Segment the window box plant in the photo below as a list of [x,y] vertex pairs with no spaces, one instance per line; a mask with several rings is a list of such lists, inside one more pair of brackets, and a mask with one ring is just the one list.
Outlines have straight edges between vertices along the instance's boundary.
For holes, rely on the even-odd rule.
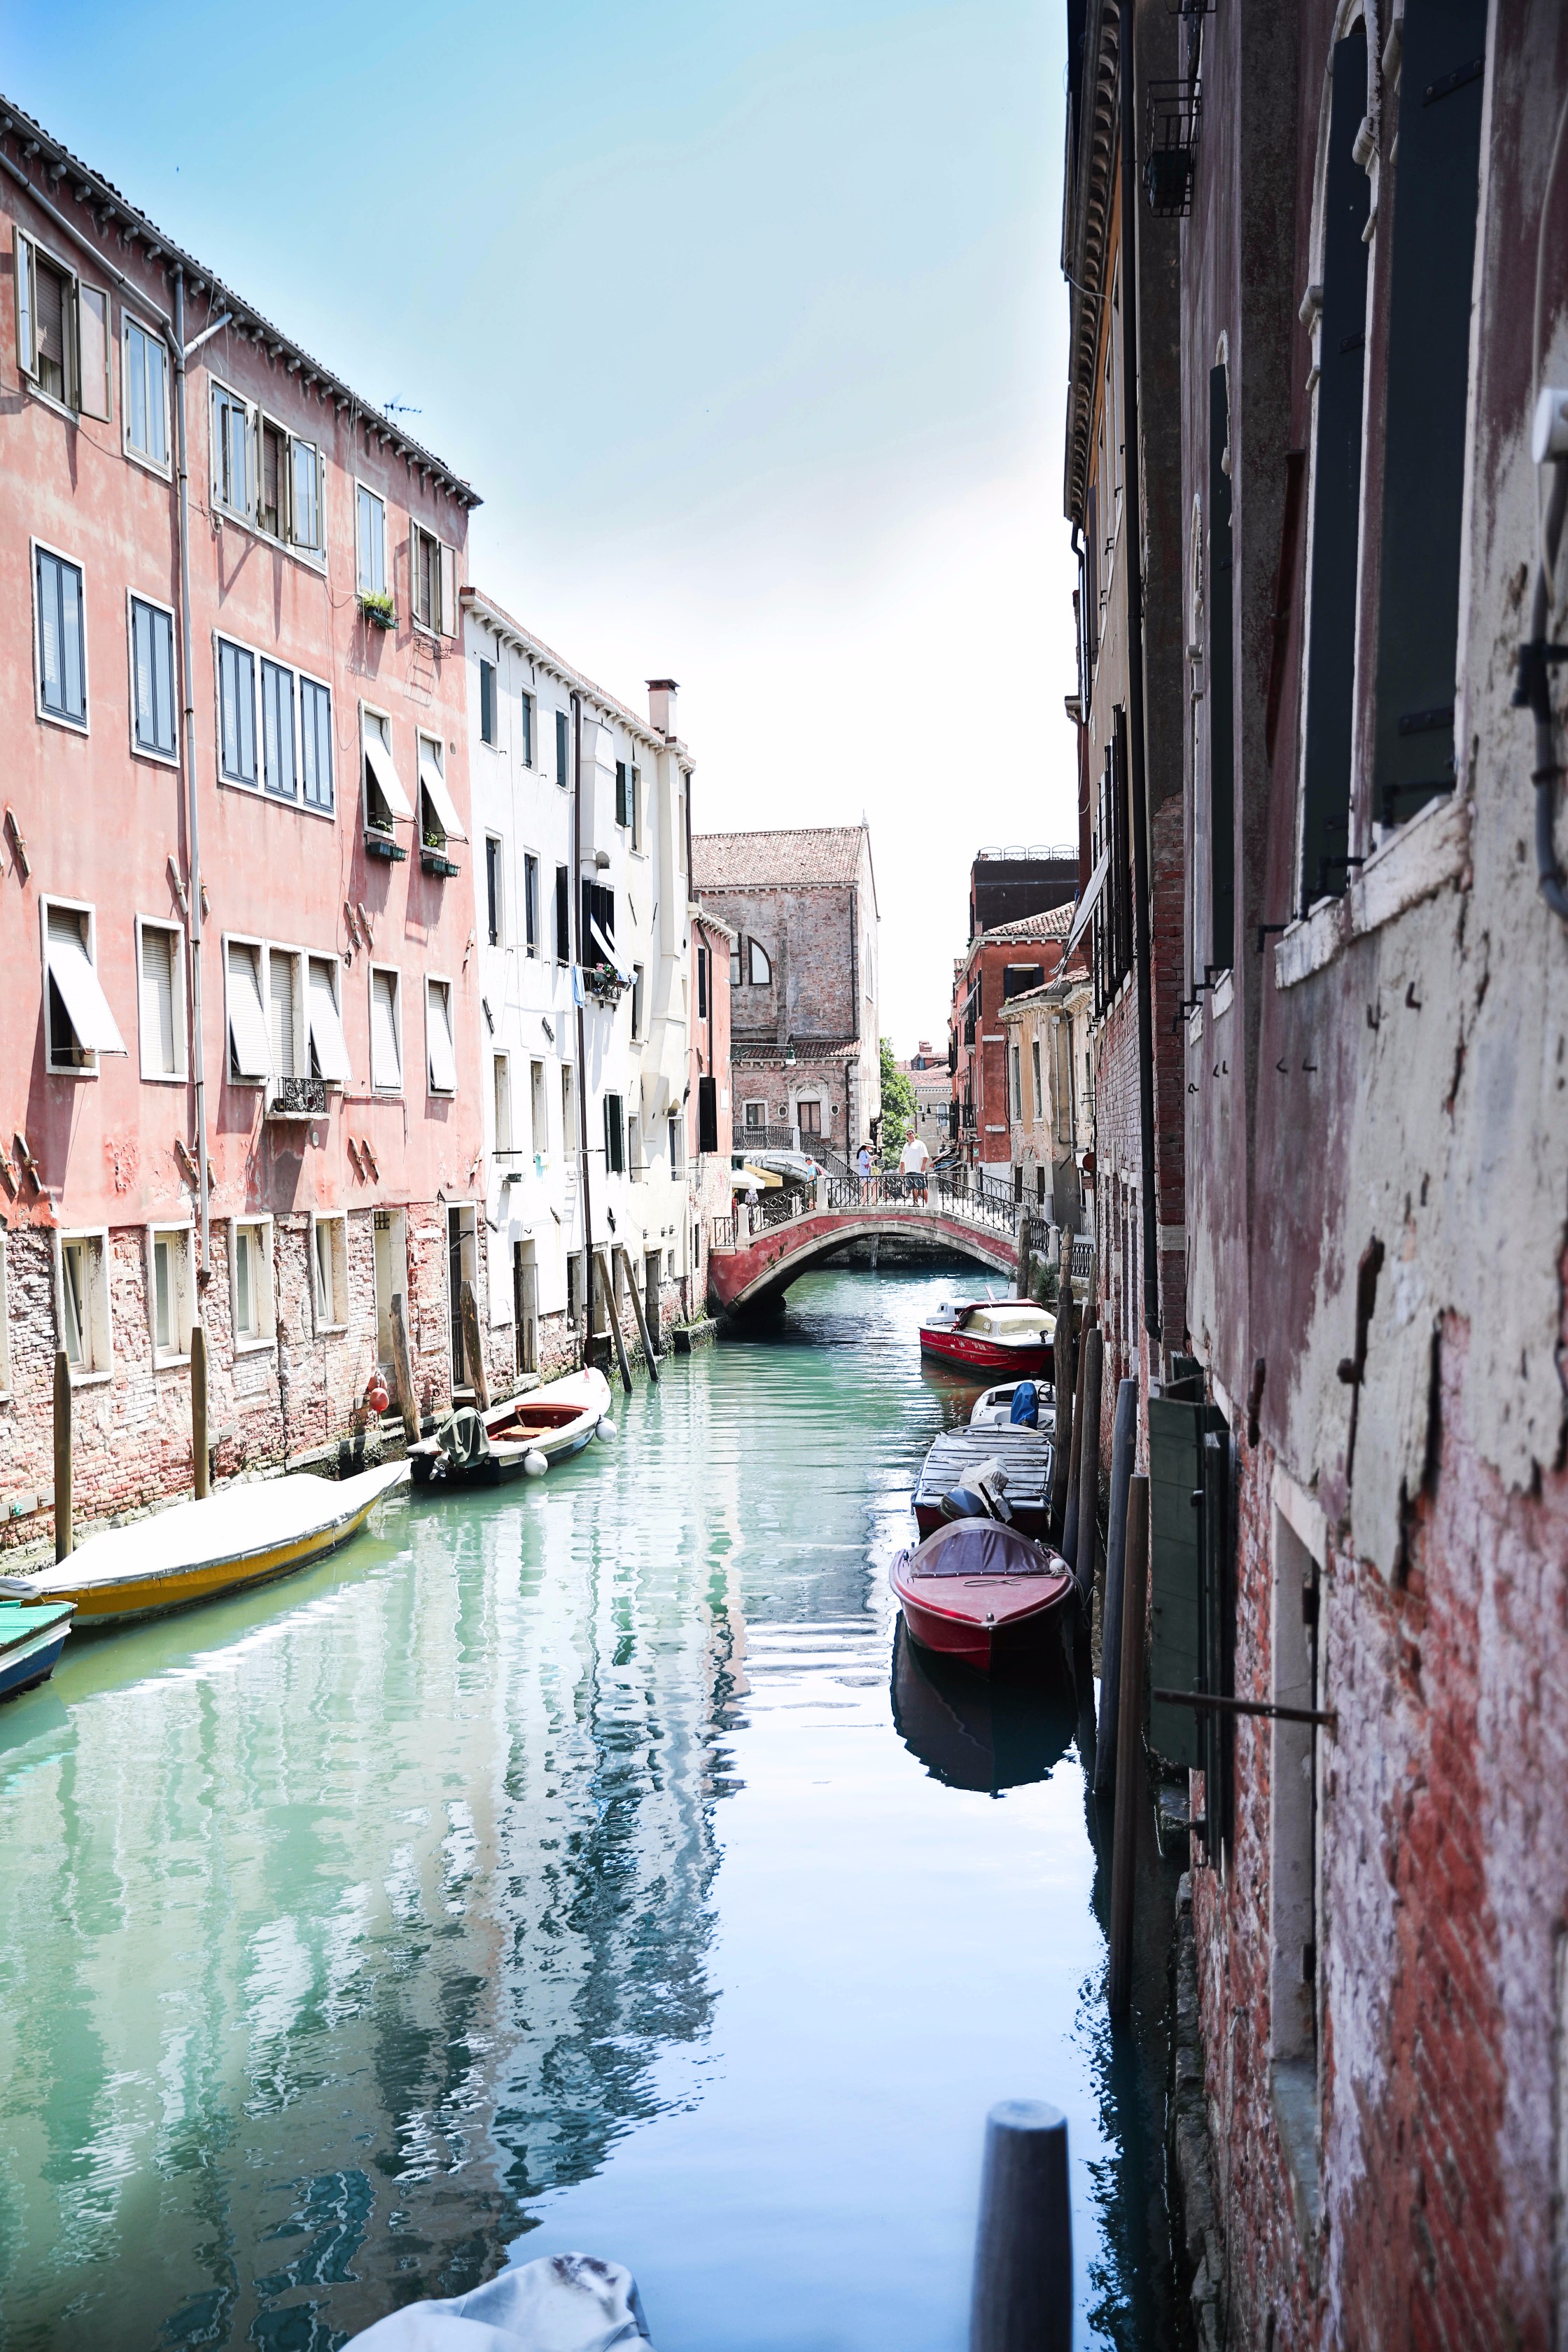
[[407,849],[404,845],[397,842],[391,832],[379,829],[367,824],[364,834],[364,844],[367,856],[390,862],[401,862],[406,860]]
[[457,877],[460,870],[458,863],[447,855],[445,841],[426,835],[421,845],[421,866],[426,873],[448,878]]
[[583,975],[584,988],[587,993],[602,1004],[613,1006],[626,992],[627,984],[611,964],[603,961],[584,968]]
[[361,610],[368,623],[384,630],[394,630],[396,624],[396,614],[394,598],[389,591],[361,591],[360,597]]

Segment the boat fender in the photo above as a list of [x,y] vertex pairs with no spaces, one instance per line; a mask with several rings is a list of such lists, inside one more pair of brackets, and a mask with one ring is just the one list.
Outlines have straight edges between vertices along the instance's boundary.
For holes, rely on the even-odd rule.
[[601,1439],[606,1442],[613,1440],[616,1433],[616,1424],[613,1418],[605,1416],[598,1423],[595,1434]]
[[546,1475],[549,1466],[547,1457],[537,1449],[531,1449],[524,1458],[523,1466],[525,1475],[530,1477],[541,1477]]
[[379,1374],[373,1375],[367,1386],[364,1396],[365,1406],[371,1412],[379,1416],[386,1413],[390,1399],[388,1391]]

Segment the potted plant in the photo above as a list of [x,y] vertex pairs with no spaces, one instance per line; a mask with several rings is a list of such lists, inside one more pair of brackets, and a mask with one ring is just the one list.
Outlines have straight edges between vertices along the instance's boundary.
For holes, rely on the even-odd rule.
[[460,871],[456,862],[447,855],[446,836],[427,825],[424,832],[421,847],[421,864],[424,871],[441,877],[453,877]]
[[396,617],[395,602],[390,591],[361,591],[360,598],[361,610],[369,623],[384,630],[392,630],[395,628]]

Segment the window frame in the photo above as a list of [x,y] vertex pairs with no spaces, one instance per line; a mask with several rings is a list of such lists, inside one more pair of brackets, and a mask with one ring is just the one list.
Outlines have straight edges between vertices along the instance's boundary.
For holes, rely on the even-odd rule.
[[[274,1251],[274,1220],[270,1213],[255,1215],[235,1216],[227,1220],[228,1238],[231,1346],[235,1358],[274,1350],[277,1344]],[[257,1285],[253,1275],[253,1300],[260,1308],[258,1330],[240,1333],[238,1316],[238,1236],[241,1232],[258,1234],[264,1283]]]
[[[367,968],[368,1007],[371,1024],[370,1070],[372,1095],[387,1100],[401,1098],[405,1093],[406,1056],[403,996],[400,967],[372,961]],[[375,1076],[374,983],[377,974],[387,976],[393,981],[392,1014],[398,1065],[396,1086],[389,1086]]]
[[[605,1089],[603,1096],[604,1150],[606,1176],[626,1174],[626,1122],[624,1095],[613,1089]],[[616,1110],[612,1118],[612,1103]]]
[[646,1000],[646,969],[641,963],[634,962],[632,966],[633,980],[630,993],[631,1017],[631,1037],[634,1042],[643,1042],[645,1038]]
[[[292,454],[293,436],[282,421],[258,403],[255,415],[256,496],[253,529],[272,546],[287,549],[292,545],[293,507]],[[263,520],[263,473],[262,452],[264,436],[270,430],[280,443],[279,527],[275,530]]]
[[[316,569],[324,570],[326,565],[327,513],[327,469],[325,453],[321,444],[301,434],[289,433],[289,535],[285,544],[289,552]],[[303,449],[310,450],[314,463],[315,483],[314,496],[319,536],[316,543],[301,539],[298,533],[297,454]]]
[[[550,1120],[549,1085],[544,1074],[547,1065],[543,1057],[531,1057],[529,1065],[529,1111],[531,1147],[536,1164],[548,1163],[550,1145]],[[565,1135],[563,1150],[569,1155],[571,1149],[571,1137]],[[563,1113],[564,1120],[567,1106],[563,1089]]]
[[[296,1080],[309,1076],[310,1041],[308,992],[310,959],[306,950],[295,945],[268,940],[262,944],[262,972],[269,1065],[267,1081],[268,1101],[274,1083],[285,1076]],[[281,1073],[271,1062],[273,1034],[272,964],[275,957],[290,961],[294,966],[292,1058],[295,1066],[292,1073]]]
[[[236,388],[216,373],[208,373],[209,489],[212,505],[224,519],[241,522],[262,537],[270,537],[259,529],[256,501],[258,486],[258,407]],[[219,445],[214,435],[219,401],[229,403],[234,409],[243,411],[246,419],[247,505],[239,506],[224,494],[219,467]],[[221,446],[224,473],[227,474],[233,448],[226,434]]]
[[[57,726],[79,738],[90,733],[91,694],[89,658],[89,636],[85,564],[77,557],[35,534],[29,541],[36,717],[42,723]],[[76,571],[79,583],[81,691],[82,713],[79,719],[48,709],[44,700],[41,588],[38,559],[42,554]]]
[[505,914],[504,862],[504,840],[502,835],[487,830],[483,836],[484,847],[486,944],[499,950],[507,946]]
[[[390,593],[387,581],[388,502],[385,494],[357,474],[353,476],[355,557],[354,572],[356,597],[386,595]],[[367,583],[364,574],[364,550],[361,528],[362,521],[361,497],[373,501],[381,510],[380,551],[381,581]]]
[[[114,1358],[111,1286],[110,1278],[110,1238],[109,1227],[73,1227],[55,1229],[53,1250],[55,1328],[58,1347],[66,1348],[65,1288],[65,1262],[68,1246],[87,1243],[95,1245],[97,1281],[89,1302],[91,1360],[84,1357],[81,1368],[67,1362],[71,1389],[110,1383],[114,1376]],[[89,1316],[84,1313],[82,1337],[86,1341]]]
[[[173,607],[128,586],[126,592],[126,619],[129,687],[128,704],[129,749],[132,759],[178,769],[181,763],[180,740],[183,714],[177,618]],[[135,639],[135,608],[138,604],[164,617],[170,624],[170,679],[174,747],[168,752],[142,743],[138,736],[138,702]]]
[[[500,1048],[491,1053],[490,1115],[493,1150],[497,1157],[510,1158],[515,1152],[515,1126],[511,1091],[510,1052],[509,1048]],[[501,1114],[503,1085],[506,1114],[504,1140]]]
[[[346,1211],[311,1211],[310,1230],[310,1277],[313,1336],[321,1337],[346,1332],[350,1324],[349,1266]],[[339,1315],[323,1314],[321,1280],[320,1235],[329,1227],[331,1231],[331,1246],[334,1295],[329,1306],[342,1310]],[[337,1288],[341,1278],[341,1296]]]
[[539,960],[539,929],[541,860],[536,853],[525,850],[523,856],[523,946],[526,960]]
[[[749,934],[746,940],[746,985],[752,987],[771,987],[773,983],[773,970],[772,956],[760,940]],[[765,977],[757,977],[756,963],[760,955],[765,969]]]
[[[163,336],[122,299],[120,311],[121,401],[122,454],[130,461],[167,481],[173,476],[173,446],[170,355]],[[132,328],[150,344],[154,345],[163,355],[163,428],[165,454],[163,459],[139,447],[130,436],[132,407],[128,389],[131,373],[129,344]]]
[[[257,654],[259,710],[258,791],[265,800],[298,808],[301,796],[301,765],[299,720],[298,677],[292,667],[266,653]],[[291,790],[286,793],[276,789],[268,779],[268,673],[286,681],[289,699],[288,756]]]
[[[296,697],[296,724],[299,788],[295,803],[278,804],[293,806],[303,814],[331,823],[336,819],[336,765],[335,704],[331,682],[300,667],[295,667]],[[329,799],[326,804],[307,799],[304,763],[305,731],[303,715],[305,686],[327,697],[329,752],[332,769],[329,781]]]
[[499,665],[482,653],[478,657],[479,700],[479,740],[488,748],[500,750],[499,721]]
[[[212,635],[215,711],[215,771],[217,785],[272,807],[331,824],[337,819],[337,782],[334,695],[331,681],[236,634],[214,628]],[[228,772],[225,767],[222,649],[226,646],[251,662],[253,733],[256,778],[252,783]],[[293,735],[292,748],[295,790],[291,798],[268,789],[266,781],[266,754],[264,668],[268,667],[289,677]],[[327,696],[329,717],[328,737],[333,762],[331,805],[324,806],[305,797],[303,706],[305,685]]]
[[[414,628],[438,639],[452,639],[458,633],[457,548],[412,515],[409,520],[410,620]],[[432,577],[434,610],[431,615],[421,615],[419,579],[420,543],[427,541],[435,551]],[[449,573],[452,612],[447,611]]]
[[[271,1066],[269,972],[268,967],[268,942],[258,936],[224,931],[220,936],[223,959],[224,997],[224,1084],[228,1087],[267,1088],[274,1076]],[[256,950],[258,998],[266,1048],[266,1066],[261,1073],[237,1073],[233,1066],[233,1043],[229,1007],[231,951],[236,948]]]
[[[102,1048],[79,1047],[87,1058],[79,1064],[56,1063],[51,1051],[48,993],[51,979],[48,964],[48,919],[51,910],[58,909],[87,917],[87,956],[101,992],[102,987],[95,904],[56,894],[41,895],[39,906],[45,1068],[46,1076],[77,1079],[96,1078],[100,1073]],[[138,1013],[140,1016],[140,974],[138,971]]]
[[[448,975],[426,972],[424,976],[423,992],[426,1025],[426,1045],[425,1066],[427,1095],[441,1101],[455,1101],[459,1091],[458,1058],[457,1015],[455,983]],[[431,1076],[432,1001],[436,991],[446,991],[447,1033],[452,1054],[453,1081],[449,1087],[436,1085]]]
[[521,765],[531,770],[535,766],[536,725],[537,719],[536,698],[533,693],[522,688],[520,693],[521,742]]
[[554,712],[556,742],[556,772],[554,781],[559,789],[565,790],[570,788],[571,777],[571,740],[569,713],[557,708]]
[[[145,1229],[145,1267],[148,1328],[153,1371],[188,1365],[190,1359],[190,1337],[196,1317],[195,1307],[196,1296],[194,1223],[189,1219],[179,1221],[150,1223]],[[172,1302],[178,1315],[179,1335],[176,1344],[169,1349],[160,1349],[157,1333],[156,1257],[158,1243],[177,1240],[182,1244],[183,1276]]]
[[[182,1016],[185,1000],[184,961],[184,930],[179,923],[160,918],[147,918],[139,914],[134,919],[139,1048],[139,1074],[141,1082],[184,1087],[188,1081],[188,1047],[185,1024]],[[148,1067],[148,1034],[143,987],[143,937],[151,930],[172,938],[175,943],[172,962],[171,985],[174,1013],[174,1032],[176,1068],[170,1072]]]
[[[19,377],[26,391],[68,422],[78,425],[84,417],[98,422],[112,421],[112,315],[109,289],[83,278],[73,264],[61,258],[51,247],[17,223],[13,236],[14,284]],[[62,359],[62,392],[58,395],[44,386],[37,373],[37,265],[40,256],[52,272],[65,280],[67,291],[62,300],[62,323],[68,347]],[[101,302],[104,341],[103,407],[88,407],[84,396],[80,310],[84,289]],[[31,257],[27,268],[31,298],[26,312],[32,346],[31,364],[22,356],[21,252],[25,247]]]
[[[256,648],[237,637],[231,637],[215,629],[212,635],[214,666],[216,779],[218,786],[239,790],[258,799],[266,799],[262,782],[262,756],[258,666],[260,657]],[[225,719],[222,649],[225,646],[245,656],[250,664],[252,702],[251,719],[252,749],[256,770],[253,782],[226,771],[224,744]]]
[[353,1084],[352,1063],[343,1019],[343,1003],[341,975],[342,967],[337,952],[307,950],[304,954],[304,1004],[303,1013],[305,1076],[314,1076],[310,1067],[313,1047],[313,1038],[310,1013],[312,968],[320,964],[330,975],[334,1010],[348,1066],[347,1075],[338,1077],[321,1076],[314,1080],[330,1090],[343,1091]]

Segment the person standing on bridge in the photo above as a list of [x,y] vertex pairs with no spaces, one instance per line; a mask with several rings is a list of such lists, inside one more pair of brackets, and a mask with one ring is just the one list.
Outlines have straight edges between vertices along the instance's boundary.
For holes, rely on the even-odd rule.
[[870,1150],[868,1143],[863,1142],[859,1148],[856,1160],[856,1169],[860,1182],[862,1200],[869,1199],[872,1176],[872,1162]]
[[917,1133],[911,1132],[903,1148],[900,1162],[900,1169],[911,1196],[926,1201],[928,1197],[928,1173],[931,1163],[931,1155],[926,1145]]

